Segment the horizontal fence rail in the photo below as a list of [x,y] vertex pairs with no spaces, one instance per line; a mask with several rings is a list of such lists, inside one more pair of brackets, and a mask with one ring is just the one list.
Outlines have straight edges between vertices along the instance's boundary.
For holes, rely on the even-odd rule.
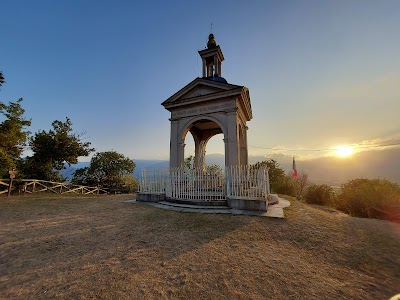
[[265,199],[270,193],[269,186],[268,167],[255,169],[249,166],[229,166],[224,169],[211,172],[206,172],[202,170],[185,168],[183,167],[167,169],[142,169],[141,175],[139,179],[139,192],[144,193],[165,193],[167,198],[197,202],[198,201],[219,201],[227,198],[254,199]]
[[[30,194],[42,192],[51,192],[57,194],[66,194],[70,193],[75,194],[81,194],[85,195],[94,194],[106,194],[109,192],[107,190],[100,187],[95,187],[75,185],[64,183],[32,179],[18,179],[13,181],[13,186],[12,191],[18,191],[19,194]],[[0,186],[7,186],[7,190],[1,190],[0,195],[8,192],[9,179],[0,179]]]

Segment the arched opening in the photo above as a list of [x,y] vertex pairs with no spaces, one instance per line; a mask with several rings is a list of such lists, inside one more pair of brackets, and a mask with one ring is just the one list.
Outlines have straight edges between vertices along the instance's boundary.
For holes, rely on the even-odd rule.
[[222,167],[225,165],[225,150],[224,135],[221,133],[215,135],[211,137],[207,143],[206,148],[206,164],[207,166],[214,165],[218,165]]
[[183,165],[186,167],[192,168],[194,167],[195,149],[195,143],[194,138],[191,132],[189,130],[186,134],[186,135],[184,138],[184,146],[185,144],[184,151],[184,161]]
[[[193,145],[192,147],[190,136],[192,136],[194,144],[194,168],[205,171],[207,163],[206,162],[206,148],[209,143],[210,139],[216,136],[222,137],[223,141],[223,131],[219,124],[213,120],[202,118],[194,121],[188,125],[184,131],[182,136],[182,140],[185,145],[184,154],[185,160],[192,155]],[[218,145],[220,153],[221,154],[225,152],[223,142],[219,142],[223,145]],[[214,139],[210,145],[213,150],[217,149],[215,140]]]

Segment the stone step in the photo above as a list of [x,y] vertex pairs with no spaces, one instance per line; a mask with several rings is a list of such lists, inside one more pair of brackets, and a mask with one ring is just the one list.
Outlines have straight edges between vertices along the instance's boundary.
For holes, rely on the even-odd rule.
[[206,205],[203,203],[200,205],[184,203],[180,203],[165,201],[161,201],[163,202],[159,202],[159,203],[167,206],[183,208],[200,209],[208,209],[212,210],[219,209],[231,209],[227,206],[217,205]]

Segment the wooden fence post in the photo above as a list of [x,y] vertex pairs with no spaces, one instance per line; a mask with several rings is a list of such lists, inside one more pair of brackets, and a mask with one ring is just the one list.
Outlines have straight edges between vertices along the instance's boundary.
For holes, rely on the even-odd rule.
[[8,191],[8,196],[9,198],[11,193],[13,180],[14,179],[16,174],[17,174],[17,171],[15,171],[14,169],[9,171],[10,181]]

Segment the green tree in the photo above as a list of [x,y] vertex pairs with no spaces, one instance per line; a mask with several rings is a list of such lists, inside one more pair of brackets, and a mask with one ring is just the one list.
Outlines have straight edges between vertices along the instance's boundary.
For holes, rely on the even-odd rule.
[[216,164],[210,164],[212,165],[207,165],[206,168],[206,173],[212,175],[222,175],[222,173],[223,171],[221,166]]
[[1,86],[5,83],[4,78],[2,71],[0,71],[0,86]]
[[71,120],[67,117],[65,123],[57,120],[52,123],[53,128],[48,131],[40,130],[31,138],[29,144],[34,156],[27,158],[24,164],[24,174],[31,178],[56,181],[62,181],[65,179],[60,175],[59,171],[65,168],[65,164],[71,165],[77,163],[80,156],[88,156],[94,149],[90,148],[91,142],[82,142],[82,136],[73,132]]
[[21,98],[16,102],[11,102],[7,105],[0,101],[0,113],[5,116],[5,120],[0,123],[0,178],[8,175],[8,170],[15,168],[26,145],[27,138],[30,132],[25,129],[31,125],[31,121],[24,118],[25,111],[21,105],[23,99]]
[[296,179],[290,174],[289,174],[277,181],[275,188],[275,192],[281,194],[289,195],[297,198],[300,199],[302,198],[305,187],[309,184],[308,179],[308,174],[301,172]]
[[90,178],[88,178],[88,174],[89,167],[85,167],[83,168],[79,168],[74,171],[73,176],[71,180],[71,183],[78,185],[86,185],[88,186],[97,185],[98,182],[95,180],[90,180]]
[[90,165],[88,168],[79,169],[74,172],[73,182],[76,183],[91,185],[95,183],[107,187],[120,187],[124,186],[133,187],[135,184],[131,178],[136,166],[134,161],[115,151],[108,151],[106,152],[100,152],[94,155],[91,160]]
[[183,167],[190,170],[194,170],[195,168],[195,157],[191,155],[190,156],[184,159]]
[[268,172],[270,185],[270,188],[272,192],[278,193],[280,187],[286,180],[285,172],[284,171],[277,162],[273,159],[269,159],[261,162],[257,162],[256,164],[251,165],[251,169],[252,168],[258,169],[262,167],[267,167],[269,168]]

